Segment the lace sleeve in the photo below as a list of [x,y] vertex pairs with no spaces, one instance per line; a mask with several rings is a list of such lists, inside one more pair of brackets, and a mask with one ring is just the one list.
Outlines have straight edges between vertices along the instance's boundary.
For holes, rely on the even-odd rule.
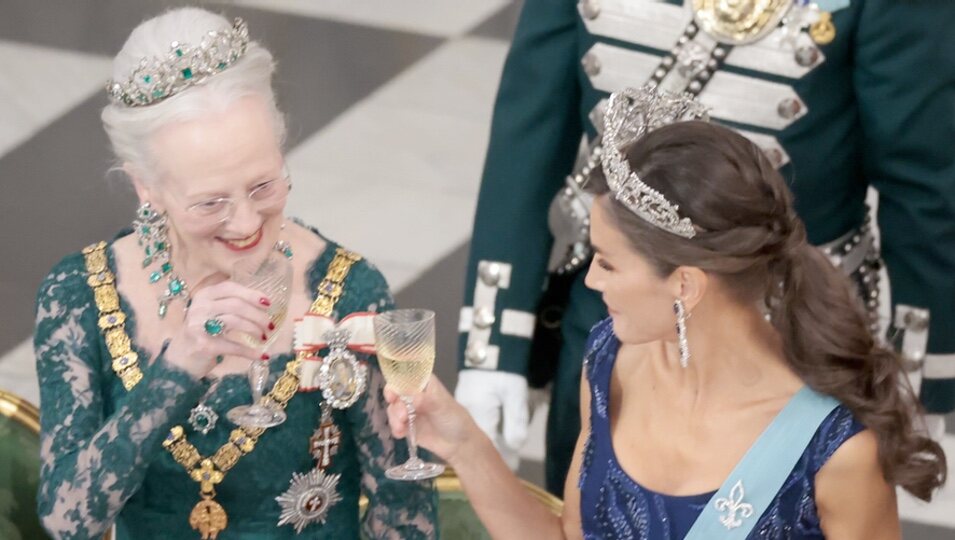
[[181,418],[202,393],[204,384],[166,363],[162,354],[144,370],[143,378],[107,417],[110,360],[99,338],[96,310],[81,257],[77,255],[60,263],[42,283],[37,299],[34,341],[41,396],[41,475],[37,509],[45,527],[54,538],[92,538],[100,536],[108,529],[127,500],[139,487],[149,465],[162,450],[161,444],[176,418]]
[[[386,469],[407,459],[407,444],[392,438],[388,424],[383,389],[385,382],[375,357],[369,357],[369,380],[365,396],[349,410],[348,417],[353,426],[362,469],[362,493],[370,500],[362,528],[365,537],[409,540],[437,538],[437,499],[432,482],[406,482],[389,480],[383,475]],[[394,303],[383,276],[371,265],[363,261],[353,269],[348,280],[362,288],[355,293],[356,301],[352,311],[384,311],[394,308]]]

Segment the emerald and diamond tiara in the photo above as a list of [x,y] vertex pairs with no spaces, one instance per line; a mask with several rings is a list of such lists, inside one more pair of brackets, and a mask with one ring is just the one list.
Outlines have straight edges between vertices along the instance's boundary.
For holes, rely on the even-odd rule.
[[249,43],[248,25],[241,19],[236,18],[231,29],[208,32],[197,46],[176,41],[171,43],[169,53],[162,57],[143,58],[127,79],[122,81],[109,80],[106,86],[107,94],[114,103],[131,107],[147,106],[164,100],[202,82],[232,65],[243,56]]

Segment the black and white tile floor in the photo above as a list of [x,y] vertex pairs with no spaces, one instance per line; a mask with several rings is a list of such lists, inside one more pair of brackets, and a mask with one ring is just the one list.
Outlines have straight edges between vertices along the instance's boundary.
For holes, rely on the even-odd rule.
[[[274,51],[279,63],[277,87],[281,105],[289,117],[289,161],[297,190],[288,210],[374,260],[388,278],[402,305],[435,307],[439,314],[439,374],[448,385],[454,384],[454,351],[470,229],[496,85],[520,6],[510,0],[237,0],[197,3],[248,20],[253,36]],[[168,7],[186,3],[174,0],[0,0],[0,306],[0,387],[38,402],[38,392],[30,342],[34,291],[49,268],[64,254],[109,236],[133,218],[133,194],[121,179],[106,177],[111,158],[98,114],[106,99],[101,90],[108,73],[109,60],[134,24]],[[907,540],[955,539],[955,488],[953,484],[931,505],[918,504],[903,495],[900,500]],[[543,426],[538,413],[521,472],[539,481]],[[955,455],[955,434],[944,441],[951,457]]]

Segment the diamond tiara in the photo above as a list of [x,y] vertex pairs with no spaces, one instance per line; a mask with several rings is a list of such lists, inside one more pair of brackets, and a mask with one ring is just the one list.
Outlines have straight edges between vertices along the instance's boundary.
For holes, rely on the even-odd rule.
[[694,120],[708,120],[707,110],[688,94],[679,95],[661,91],[649,85],[641,89],[628,88],[611,94],[604,117],[602,167],[614,198],[625,205],[634,214],[655,226],[684,238],[693,238],[697,233],[689,217],[680,217],[678,205],[672,204],[658,191],[645,184],[631,169],[627,160],[620,150],[645,134],[661,126],[681,121]]
[[131,107],[147,106],[162,101],[206,80],[213,75],[226,69],[243,56],[249,43],[248,25],[241,19],[236,17],[232,29],[208,32],[197,46],[190,45],[176,41],[171,43],[169,53],[163,57],[143,58],[125,81],[108,81],[106,87],[107,94],[114,103]]

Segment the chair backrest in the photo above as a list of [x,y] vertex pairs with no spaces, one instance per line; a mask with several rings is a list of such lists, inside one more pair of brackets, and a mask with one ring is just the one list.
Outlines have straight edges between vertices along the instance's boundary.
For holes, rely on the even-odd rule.
[[[441,538],[448,540],[490,540],[490,537],[474,510],[464,492],[460,480],[450,466],[443,475],[436,479],[435,484],[439,494],[438,517]],[[522,480],[525,489],[554,514],[559,516],[563,510],[563,502],[558,498],[537,486]],[[368,504],[367,499],[363,496],[360,500],[360,515],[364,515]]]
[[0,390],[0,538],[12,540],[28,540],[49,538],[40,525],[36,510],[36,499],[39,477],[39,412],[34,405],[10,393]]

